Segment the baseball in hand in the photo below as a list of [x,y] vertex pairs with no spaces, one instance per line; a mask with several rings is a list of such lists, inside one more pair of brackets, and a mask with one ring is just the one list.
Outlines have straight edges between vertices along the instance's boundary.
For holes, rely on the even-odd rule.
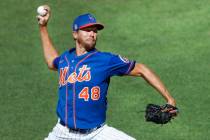
[[37,13],[41,16],[43,16],[47,15],[48,11],[44,6],[39,6],[37,9]]

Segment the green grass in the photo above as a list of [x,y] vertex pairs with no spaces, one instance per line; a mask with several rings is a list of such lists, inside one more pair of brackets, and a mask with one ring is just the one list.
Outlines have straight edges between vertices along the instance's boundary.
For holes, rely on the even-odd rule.
[[49,4],[52,9],[52,16],[48,27],[49,31],[57,50],[61,52],[71,47],[75,47],[71,35],[71,27],[74,17],[85,12],[90,12],[94,14],[100,22],[104,23],[106,29],[99,33],[99,38],[97,48],[103,51],[109,51],[123,55],[138,62],[144,63],[154,70],[161,78],[177,101],[177,104],[180,109],[180,115],[169,124],[162,126],[145,122],[143,111],[147,103],[165,104],[165,102],[160,95],[143,80],[139,78],[127,77],[114,77],[111,81],[108,98],[109,102],[107,117],[108,124],[125,132],[140,140],[208,140],[210,135],[210,119],[209,114],[210,86],[210,35],[210,1],[206,0],[177,0],[173,1],[169,0],[134,0],[130,1],[124,0],[66,0],[52,1],[14,0],[3,0],[0,5],[0,49],[0,70],[1,76],[0,85],[0,126],[1,124],[0,134],[1,140],[36,140],[43,139],[51,130],[56,122],[56,115],[55,110],[57,99],[57,73],[49,71],[44,63],[38,27],[36,19],[36,8],[43,3]]

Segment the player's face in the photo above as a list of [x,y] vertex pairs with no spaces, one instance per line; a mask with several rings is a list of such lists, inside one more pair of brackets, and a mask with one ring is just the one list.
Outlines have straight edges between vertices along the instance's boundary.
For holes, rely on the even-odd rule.
[[80,29],[77,33],[77,37],[76,39],[80,45],[81,46],[85,48],[87,50],[89,50],[95,47],[97,39],[97,28],[95,27],[86,27],[88,28]]

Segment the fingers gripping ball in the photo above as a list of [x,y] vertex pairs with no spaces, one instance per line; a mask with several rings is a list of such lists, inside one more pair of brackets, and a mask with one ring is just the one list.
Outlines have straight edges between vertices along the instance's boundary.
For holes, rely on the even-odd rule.
[[168,104],[161,106],[153,104],[148,104],[146,108],[145,115],[145,117],[146,121],[150,121],[155,123],[158,124],[165,124],[171,121],[171,120],[178,112],[178,108]]
[[41,5],[43,6],[39,6],[37,9],[37,11],[38,15],[42,16],[46,16],[49,11],[49,6],[45,5]]
[[42,5],[38,7],[37,10],[38,15],[36,17],[38,21],[38,24],[42,26],[46,26],[49,20],[50,14],[50,7],[47,5]]

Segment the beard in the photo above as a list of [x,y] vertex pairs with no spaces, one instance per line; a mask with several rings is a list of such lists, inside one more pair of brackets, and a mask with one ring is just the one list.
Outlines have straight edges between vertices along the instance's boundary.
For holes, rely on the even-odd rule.
[[81,44],[82,48],[83,47],[88,51],[94,48],[95,48],[97,39],[90,39],[92,38],[85,39],[85,40],[80,38],[79,40],[78,38],[78,43]]

